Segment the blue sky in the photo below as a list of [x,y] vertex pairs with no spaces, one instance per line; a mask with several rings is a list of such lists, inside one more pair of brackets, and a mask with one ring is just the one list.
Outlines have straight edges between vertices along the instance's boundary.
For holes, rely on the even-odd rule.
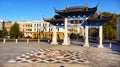
[[110,12],[112,13],[117,12],[115,13],[120,14],[120,9],[119,4],[120,6],[120,0],[0,0],[0,19],[7,21],[29,21],[38,20],[42,20],[42,16],[49,18],[54,16],[55,14],[53,7],[55,7],[57,9],[64,9],[67,5],[72,6],[82,6],[86,4],[87,3],[89,7],[94,7],[99,3],[98,9],[98,13],[99,11],[102,12]]

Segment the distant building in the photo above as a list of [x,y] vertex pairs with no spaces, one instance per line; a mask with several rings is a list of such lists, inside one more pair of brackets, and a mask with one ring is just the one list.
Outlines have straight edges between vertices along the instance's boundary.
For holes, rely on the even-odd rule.
[[74,25],[72,26],[68,26],[68,33],[70,34],[74,33],[72,34],[78,34],[80,36],[84,36],[84,28],[82,26],[78,26]]
[[23,22],[16,22],[19,23],[20,31],[21,32],[25,35],[23,36],[26,37],[32,38],[33,33],[32,30],[32,22],[30,21],[27,21]]
[[[4,21],[4,28],[7,28],[5,29],[9,32],[12,25],[12,22],[10,21]],[[3,20],[0,20],[0,30],[2,30],[3,28]]]
[[117,40],[120,45],[120,17],[118,17],[117,20]]
[[40,21],[33,21],[32,24],[33,28],[32,26],[32,31],[35,32],[51,32],[52,30],[52,25],[49,23],[42,20]]
[[[53,25],[48,22],[41,20],[39,21],[27,21],[17,22],[19,25],[20,31],[24,36],[25,38],[29,37],[27,38],[41,38],[41,39],[45,37],[50,38],[52,38],[53,32],[52,28],[53,30]],[[84,28],[81,26],[68,26],[68,34],[75,33],[75,34],[79,34],[79,36],[84,36]],[[57,38],[63,39],[64,35],[63,37],[64,34],[63,31],[64,33],[64,28],[62,27],[56,27],[57,29]],[[11,27],[15,22],[8,21],[4,23],[6,24],[4,26],[7,30],[9,32]],[[3,28],[3,22],[4,21],[0,20],[0,30],[4,29]]]
[[[48,34],[49,36],[49,32],[52,32],[52,25],[49,23],[45,21],[41,20],[39,21],[32,21],[32,27],[33,37],[36,38],[41,38],[42,40],[43,37],[47,37]],[[44,35],[43,33],[44,31]],[[46,34],[45,35],[45,33],[46,33]]]
[[28,38],[26,37],[32,38],[36,38],[34,37],[38,38],[38,34],[41,32],[52,32],[52,25],[47,22],[46,22],[42,20],[40,21],[28,21],[20,22],[16,22],[19,24],[20,30],[24,35],[24,37],[25,37]]
[[3,20],[0,20],[0,30],[2,30],[3,24]]

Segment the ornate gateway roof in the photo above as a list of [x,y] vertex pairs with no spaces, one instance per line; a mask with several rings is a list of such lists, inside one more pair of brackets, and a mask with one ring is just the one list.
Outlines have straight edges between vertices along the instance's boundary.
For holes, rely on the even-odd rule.
[[92,15],[86,20],[87,21],[83,24],[92,25],[97,24],[98,25],[102,25],[109,21],[110,20],[111,20],[114,14],[113,14],[110,16],[104,16],[101,14],[96,13]]
[[54,8],[56,13],[64,17],[72,16],[70,17],[75,16],[79,16],[83,17],[85,14],[85,16],[89,16],[95,13],[97,10],[98,5],[95,6],[97,7],[89,8],[87,4],[84,6],[76,6],[72,7],[68,6],[63,10],[58,10]]
[[77,18],[75,17],[79,18],[80,16],[86,19],[82,20],[84,19],[80,20],[82,19],[76,19],[70,20],[70,23],[73,24],[81,24],[82,22],[82,25],[102,25],[106,23],[107,22],[112,19],[113,15],[109,16],[104,16],[100,13],[101,14],[96,13],[98,5],[98,4],[94,7],[93,8],[89,8],[87,4],[83,6],[76,6],[72,7],[68,6],[63,10],[58,10],[54,8],[56,13],[58,14],[56,15],[52,18],[43,18],[45,22],[46,21],[49,22],[54,25],[64,25],[64,18],[67,18],[65,17],[70,18],[68,17],[73,18]]
[[59,24],[60,25],[64,23],[64,18],[63,17],[59,15],[56,15],[52,18],[43,18],[43,20],[49,22],[53,25]]

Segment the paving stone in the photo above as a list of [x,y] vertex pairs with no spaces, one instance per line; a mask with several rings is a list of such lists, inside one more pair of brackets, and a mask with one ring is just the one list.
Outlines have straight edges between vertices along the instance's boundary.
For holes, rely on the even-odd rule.
[[86,58],[85,60],[85,57],[83,53],[84,52],[74,51],[61,50],[51,49],[38,49],[40,50],[31,51],[30,55],[29,53],[26,53],[26,55],[24,54],[21,55],[21,57],[15,57],[17,58],[13,61],[24,63],[26,62],[28,63],[31,62],[29,63],[33,62],[37,62],[50,63],[78,63],[76,64],[80,63],[89,62]]

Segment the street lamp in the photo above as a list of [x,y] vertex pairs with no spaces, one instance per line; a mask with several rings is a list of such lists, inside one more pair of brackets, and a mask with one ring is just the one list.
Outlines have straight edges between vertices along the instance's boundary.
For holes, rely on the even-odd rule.
[[3,20],[2,22],[2,34],[4,37],[5,26],[5,22]]

